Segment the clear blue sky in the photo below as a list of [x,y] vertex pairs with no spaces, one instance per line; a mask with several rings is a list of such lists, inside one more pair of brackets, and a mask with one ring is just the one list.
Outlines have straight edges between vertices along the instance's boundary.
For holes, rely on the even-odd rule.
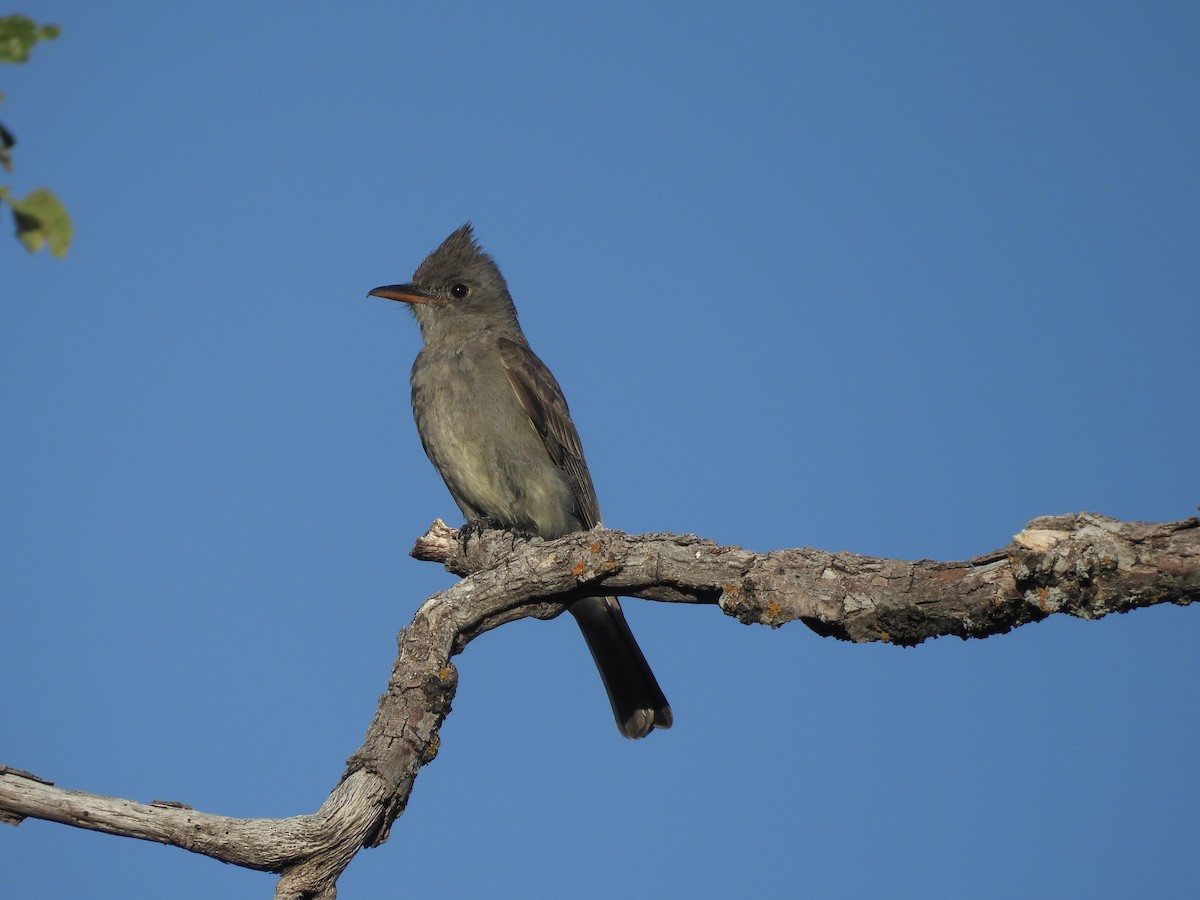
[[[19,11],[65,29],[26,65],[0,68],[1,120],[17,135],[15,190],[51,186],[70,208],[78,235],[67,261],[31,256],[0,234],[0,760],[73,788],[239,816],[285,816],[314,810],[358,747],[391,666],[396,631],[450,575],[406,556],[415,535],[456,508],[418,446],[406,381],[419,333],[402,305],[364,298],[371,286],[406,279],[428,251],[467,218],[506,273],[530,340],[568,392],[609,526],[630,531],[687,531],[755,549],[806,545],[894,557],[960,559],[1004,545],[1033,516],[1087,510],[1140,521],[1187,518],[1200,500],[1200,6],[1191,3],[317,4],[25,2]],[[747,628],[711,609],[627,601],[628,614],[675,708],[676,728],[639,743],[619,738],[585,648],[570,621],[523,622],[484,636],[459,657],[462,683],[441,742],[385,848],[362,853],[340,881],[340,896],[759,897],[1189,897],[1199,882],[1200,609],[1158,608],[1092,623],[1057,619],[985,641],[936,640],[916,649],[840,644],[804,630]],[[0,896],[11,899],[269,897],[274,879],[172,849],[32,821],[0,831]]]

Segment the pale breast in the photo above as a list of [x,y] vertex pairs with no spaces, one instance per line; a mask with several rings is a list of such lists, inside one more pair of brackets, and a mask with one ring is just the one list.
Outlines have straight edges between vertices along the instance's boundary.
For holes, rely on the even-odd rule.
[[500,356],[492,347],[467,345],[452,351],[426,347],[418,356],[412,372],[413,407],[418,430],[425,449],[464,515],[470,520],[487,515],[507,527],[551,537],[579,529],[574,500],[566,475],[554,465],[500,367]]

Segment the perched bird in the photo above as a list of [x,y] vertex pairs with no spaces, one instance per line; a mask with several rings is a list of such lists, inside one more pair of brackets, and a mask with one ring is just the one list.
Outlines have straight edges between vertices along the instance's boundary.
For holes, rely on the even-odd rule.
[[[416,358],[411,375],[413,413],[423,447],[468,522],[486,518],[501,527],[550,539],[601,524],[598,502],[576,430],[561,389],[550,371],[528,346],[505,281],[494,260],[478,246],[469,223],[455,231],[419,265],[410,283],[374,288],[369,295],[408,303],[420,327],[424,346]],[[590,597],[573,602],[569,609],[580,627],[608,693],[619,730],[628,738],[642,738],[655,728],[670,728],[672,712],[626,621],[616,597]]]

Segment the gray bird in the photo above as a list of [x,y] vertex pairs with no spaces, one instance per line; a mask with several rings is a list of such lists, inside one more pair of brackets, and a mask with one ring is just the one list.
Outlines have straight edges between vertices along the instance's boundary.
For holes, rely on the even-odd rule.
[[[369,295],[408,303],[419,324],[424,344],[411,372],[412,404],[417,428],[424,448],[468,522],[486,518],[500,527],[549,539],[596,526],[601,522],[597,498],[564,396],[552,373],[528,346],[505,281],[493,259],[478,247],[469,222],[450,235],[416,270],[411,283],[374,288]],[[671,727],[671,709],[630,629],[616,597],[591,597],[576,601],[568,608],[578,623],[606,688],[620,732],[628,738],[643,738],[654,729]]]

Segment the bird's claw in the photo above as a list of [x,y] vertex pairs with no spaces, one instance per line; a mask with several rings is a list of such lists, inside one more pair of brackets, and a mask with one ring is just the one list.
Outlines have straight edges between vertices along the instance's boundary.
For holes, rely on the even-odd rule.
[[499,527],[495,520],[490,517],[484,516],[479,518],[467,521],[460,529],[459,538],[464,548],[472,541],[480,537],[485,532]]

